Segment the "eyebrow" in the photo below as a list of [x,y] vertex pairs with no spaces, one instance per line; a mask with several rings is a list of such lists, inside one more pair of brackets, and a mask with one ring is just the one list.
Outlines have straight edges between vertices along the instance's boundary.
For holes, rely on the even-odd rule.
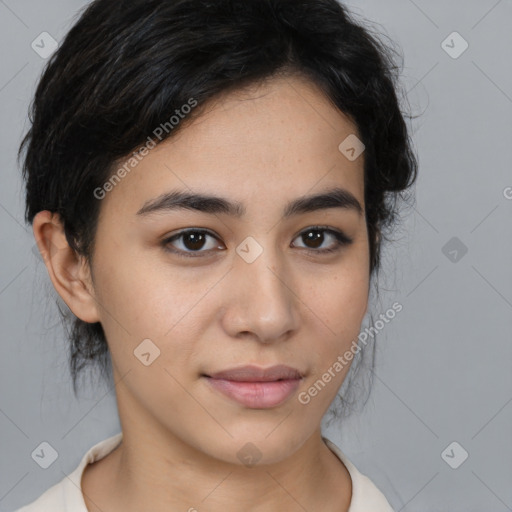
[[[246,214],[246,208],[242,203],[214,195],[194,193],[178,190],[172,190],[146,202],[137,212],[137,216],[145,216],[158,213],[164,213],[176,210],[184,209],[202,212],[209,214],[225,214],[239,219]],[[363,214],[363,209],[357,198],[349,191],[340,187],[336,187],[319,194],[303,196],[295,199],[286,204],[283,210],[282,217],[286,219],[292,216],[325,209],[336,208],[341,208],[354,211],[361,215]]]

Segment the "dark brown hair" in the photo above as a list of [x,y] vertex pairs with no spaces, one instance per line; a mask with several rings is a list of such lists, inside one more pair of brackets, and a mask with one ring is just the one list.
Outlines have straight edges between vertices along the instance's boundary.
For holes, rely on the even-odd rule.
[[[381,242],[387,228],[395,223],[397,211],[397,199],[416,179],[417,165],[397,96],[399,71],[391,45],[385,45],[365,27],[352,19],[346,8],[335,0],[96,0],[88,6],[49,61],[39,82],[30,114],[32,124],[20,148],[20,156],[24,155],[23,175],[26,181],[26,221],[31,223],[37,211],[48,210],[60,214],[70,247],[91,262],[100,203],[93,191],[105,183],[116,169],[116,162],[141,147],[157,127],[168,121],[175,111],[194,97],[199,105],[189,117],[200,115],[201,107],[221,94],[284,73],[294,73],[306,77],[318,85],[334,106],[354,120],[365,148],[364,155],[366,219],[369,237],[370,271],[373,276],[379,267]],[[101,323],[88,324],[73,316],[70,333],[70,364],[76,394],[76,377],[83,367],[95,361],[107,369],[108,349]],[[163,134],[162,141],[187,126],[181,123]]]

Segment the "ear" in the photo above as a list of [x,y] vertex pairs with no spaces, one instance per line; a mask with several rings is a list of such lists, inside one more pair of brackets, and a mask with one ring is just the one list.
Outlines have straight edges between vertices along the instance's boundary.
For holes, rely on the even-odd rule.
[[75,315],[80,319],[89,323],[94,323],[100,321],[98,304],[96,300],[89,266],[83,256],[78,255],[69,245],[66,238],[63,224],[59,215],[48,211],[40,211],[33,219],[33,233],[51,280],[56,291]]

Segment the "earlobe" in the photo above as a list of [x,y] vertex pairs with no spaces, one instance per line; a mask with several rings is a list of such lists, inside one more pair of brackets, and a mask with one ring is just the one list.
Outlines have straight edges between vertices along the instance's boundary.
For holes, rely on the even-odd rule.
[[55,289],[65,303],[78,318],[89,323],[99,322],[100,320],[89,268],[84,258],[76,253],[68,244],[63,225],[59,215],[46,210],[38,213],[33,219],[33,233],[49,275]]

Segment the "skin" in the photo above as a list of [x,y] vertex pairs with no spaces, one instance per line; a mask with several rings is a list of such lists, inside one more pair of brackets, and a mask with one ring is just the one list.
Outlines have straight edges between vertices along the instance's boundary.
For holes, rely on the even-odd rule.
[[[81,484],[89,511],[243,511],[258,512],[319,510],[348,511],[353,487],[347,469],[322,441],[320,423],[350,368],[346,366],[306,406],[298,401],[298,393],[309,389],[357,337],[367,308],[369,281],[369,247],[364,211],[363,155],[351,162],[337,149],[340,142],[358,130],[348,117],[338,111],[313,84],[299,77],[281,77],[217,99],[203,114],[153,150],[102,200],[92,269],[68,247],[58,216],[47,211],[38,213],[32,225],[54,287],[76,316],[87,322],[101,322],[111,351],[123,443],[102,460],[86,467]],[[245,364],[267,367],[282,362],[306,372],[298,390],[284,404],[268,409],[249,409],[213,390],[201,375]],[[240,218],[181,209],[140,217],[136,212],[148,201],[172,189],[216,194],[243,203],[248,211]],[[282,209],[287,202],[303,195],[323,192],[336,185],[350,191],[363,206],[363,214],[344,208],[323,209],[282,219]],[[205,239],[201,257],[180,257],[165,250],[161,240],[186,228],[210,229],[218,236]],[[325,256],[313,251],[335,246],[335,238],[324,231],[323,243],[313,244],[300,234],[316,224],[343,231],[353,242]],[[147,367],[134,356],[134,349],[147,337],[160,349],[160,356]],[[236,247],[250,235],[263,247],[262,255],[249,264],[236,253]],[[249,441],[261,452],[261,460],[253,467],[244,466],[236,454]],[[172,249],[192,252],[194,246],[182,238],[169,244]]]

